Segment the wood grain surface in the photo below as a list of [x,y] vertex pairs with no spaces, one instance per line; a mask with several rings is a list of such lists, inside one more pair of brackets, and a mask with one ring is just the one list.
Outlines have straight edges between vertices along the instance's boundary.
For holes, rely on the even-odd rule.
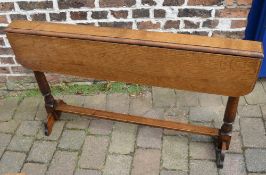
[[35,71],[48,72],[52,72],[83,77],[119,81],[179,89],[209,93],[218,94],[235,97],[244,95],[252,91],[256,81],[259,68],[261,63],[261,59],[246,57],[199,52],[142,46],[94,41],[88,40],[52,37],[13,33],[8,33],[8,38],[15,53],[17,61],[24,66]]

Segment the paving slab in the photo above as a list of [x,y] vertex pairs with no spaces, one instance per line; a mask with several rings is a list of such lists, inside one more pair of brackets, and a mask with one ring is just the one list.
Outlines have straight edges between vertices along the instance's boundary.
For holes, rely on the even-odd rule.
[[155,107],[166,107],[175,106],[176,104],[176,98],[175,91],[172,89],[157,87],[152,87],[152,91],[153,105]]
[[0,101],[0,121],[7,121],[11,120],[17,107],[19,99],[17,98],[9,98],[1,100]]
[[106,107],[107,111],[118,112],[116,113],[128,114],[129,110],[129,98],[128,94],[115,93],[113,94],[108,94],[107,97],[107,102]]
[[247,169],[249,172],[266,172],[266,149],[249,149],[245,150],[245,157],[246,161]]
[[49,175],[73,175],[76,166],[76,162],[78,157],[78,152],[57,151],[56,151],[51,163],[48,170],[46,174]]
[[83,144],[84,140],[86,136],[86,135],[85,131],[77,130],[64,130],[61,138],[59,142],[58,147],[65,150],[79,150]]
[[35,120],[39,120],[44,121],[47,119],[47,112],[46,112],[44,100],[41,100],[38,107],[36,115]]
[[11,134],[0,133],[0,142],[1,140],[0,144],[0,148],[4,148],[10,143],[12,136]]
[[113,126],[113,121],[107,120],[98,119],[94,119],[93,121],[92,119],[89,127],[89,132],[90,134],[101,135],[107,135],[111,134]]
[[30,149],[34,140],[34,138],[32,137],[19,136],[15,135],[12,139],[7,149],[13,151],[28,152]]
[[34,136],[35,136],[41,127],[42,124],[44,124],[40,121],[22,121],[16,133],[18,135]]
[[228,152],[233,153],[242,153],[243,151],[242,140],[240,132],[232,132],[232,138],[230,144],[230,146]]
[[20,123],[19,121],[15,120],[8,120],[10,121],[0,122],[0,132],[6,133],[10,133],[13,134],[16,130]]
[[36,139],[44,140],[48,140],[57,141],[61,135],[65,124],[65,121],[61,121],[59,120],[54,123],[52,131],[50,135],[48,136],[45,135],[44,130],[44,124],[42,124],[36,137],[38,138]]
[[211,160],[215,160],[216,156],[215,155],[215,151],[214,144],[212,143],[193,142],[190,142],[189,148],[190,150],[190,158],[193,159],[200,159]]
[[199,96],[200,107],[201,106],[219,106],[223,105],[222,98],[220,95],[209,94],[205,94],[204,92],[204,94],[200,93]]
[[148,110],[152,108],[152,97],[151,93],[147,93],[140,96],[132,97],[130,99],[129,111],[129,114],[134,115],[141,116],[147,112]]
[[90,123],[90,120],[83,120],[81,121],[71,121],[67,122],[66,127],[66,128],[71,129],[78,129],[83,130],[88,128]]
[[132,159],[132,157],[127,155],[108,155],[106,162],[106,164],[103,171],[103,175],[128,175],[130,174],[130,170]]
[[109,152],[111,153],[126,154],[132,153],[134,150],[135,143],[136,139],[137,125],[136,125],[125,123],[116,122],[114,125],[112,134],[111,139],[111,143],[109,148]]
[[262,118],[241,118],[240,121],[241,128],[241,132],[243,139],[243,145],[246,147],[253,147],[266,148],[266,140],[264,124]]
[[191,160],[190,163],[190,175],[218,175],[217,166],[216,168],[216,163],[211,161],[205,160]]
[[98,95],[94,95],[86,96],[84,102],[84,107],[89,108],[97,109],[101,110],[105,110],[106,108],[106,94],[96,94]]
[[186,137],[168,136],[164,136],[163,139],[162,158],[162,166],[167,169],[174,170],[179,170],[188,171],[188,140]]
[[248,104],[266,104],[266,94],[260,81],[256,81],[258,82],[256,83],[255,87],[251,93],[245,96],[245,98]]
[[188,172],[184,171],[180,171],[166,170],[162,170],[160,173],[160,175],[188,175]]
[[22,102],[19,105],[16,110],[14,117],[15,120],[34,120],[35,117],[37,112],[38,106],[40,102],[41,98],[39,97],[26,97],[28,98],[24,98]]
[[175,90],[176,96],[176,105],[179,106],[184,106],[189,107],[193,106],[197,106],[201,105],[199,103],[199,93],[186,91],[179,90]]
[[109,143],[109,137],[105,136],[87,136],[84,143],[79,161],[79,166],[80,168],[93,169],[101,169],[104,167],[107,151],[107,150]]
[[26,173],[28,175],[45,175],[46,169],[47,171],[47,166],[46,164],[32,163],[25,163],[22,170],[21,169],[21,173]]
[[262,117],[262,115],[261,110],[259,105],[245,105],[243,106],[238,106],[238,115],[240,115],[240,117]]
[[224,115],[225,107],[221,105],[222,106],[214,106],[196,107],[191,107],[190,110],[189,116],[190,120],[194,121],[203,122],[207,122],[216,121],[214,120],[222,121]]
[[135,152],[134,158],[133,161],[133,167],[131,174],[134,175],[144,175],[142,174],[151,175],[157,175],[159,174],[160,164],[161,151],[160,150],[148,149],[137,149]]
[[137,145],[138,147],[149,148],[159,149],[161,148],[162,140],[161,142],[162,134],[162,129],[158,128],[149,127],[145,126],[139,126],[139,130],[137,138]]
[[40,163],[47,163],[51,160],[56,149],[57,142],[43,141],[35,141],[29,153],[29,155],[27,159],[29,161]]
[[25,153],[13,152],[7,151],[3,154],[2,158],[0,162],[0,175],[12,172],[13,173],[19,172],[22,167],[24,161],[26,157],[26,155]]
[[74,174],[75,175],[101,175],[102,174],[101,171],[97,170],[93,170],[83,169],[77,169]]
[[224,165],[223,169],[220,169],[219,172],[220,175],[247,175],[246,170],[244,159],[243,155],[241,154],[226,154],[225,157]]

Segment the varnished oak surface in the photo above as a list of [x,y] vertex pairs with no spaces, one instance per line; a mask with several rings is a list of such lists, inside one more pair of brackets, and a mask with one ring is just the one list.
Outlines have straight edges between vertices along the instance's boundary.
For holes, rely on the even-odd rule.
[[139,124],[156,127],[181,131],[211,136],[218,136],[219,134],[219,129],[193,125],[189,124],[182,123],[170,121],[161,120],[157,119],[146,118],[138,116],[129,115],[111,112],[93,109],[74,106],[68,105],[63,103],[59,103],[56,108],[57,111],[81,115],[87,115],[85,116],[95,117],[103,119],[113,120],[122,122],[126,122],[130,123]]
[[106,41],[118,43],[130,43],[140,45],[155,46],[160,47],[173,48],[177,48],[185,50],[190,50],[206,52],[244,56],[249,56],[253,57],[262,58],[263,56],[262,51],[262,47],[260,42],[252,41],[246,41],[233,39],[217,38],[213,38],[201,36],[178,34],[153,32],[143,31],[139,31],[127,29],[122,29],[102,27],[88,26],[78,26],[66,24],[58,24],[43,22],[17,21],[13,21],[6,30],[8,32],[22,33],[29,34],[34,34],[48,36],[52,36],[95,40],[102,41]]
[[91,78],[101,79],[157,86],[194,91],[232,96],[239,96],[244,95],[252,91],[256,81],[259,68],[261,63],[261,59],[257,59],[245,57],[217,54],[171,49],[123,44],[86,40],[63,38],[32,35],[13,33],[8,33],[8,38],[15,53],[17,61],[24,66],[35,71],[48,72],[52,72]]

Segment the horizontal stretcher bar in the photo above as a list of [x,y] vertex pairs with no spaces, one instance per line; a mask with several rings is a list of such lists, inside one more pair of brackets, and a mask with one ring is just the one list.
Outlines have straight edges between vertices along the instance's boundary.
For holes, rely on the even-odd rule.
[[202,126],[199,126],[195,125],[176,122],[157,119],[154,119],[137,116],[130,115],[111,112],[93,109],[74,106],[65,104],[66,103],[59,102],[56,106],[55,110],[58,111],[62,112],[75,114],[89,116],[104,119],[112,120],[122,122],[145,125],[150,126],[179,131],[187,132],[197,134],[212,136],[218,136],[219,134],[219,129]]

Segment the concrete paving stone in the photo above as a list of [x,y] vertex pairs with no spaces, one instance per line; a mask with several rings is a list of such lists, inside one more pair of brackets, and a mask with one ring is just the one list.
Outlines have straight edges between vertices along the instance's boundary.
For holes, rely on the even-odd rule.
[[[196,134],[190,134],[191,140],[191,141],[198,142],[213,142],[213,138],[209,136],[202,135]],[[207,122],[191,122],[191,124],[202,126],[213,127],[212,124],[213,123]]]
[[142,174],[151,175],[157,175],[159,174],[160,164],[161,151],[160,150],[148,149],[137,149],[134,156],[133,162],[132,173],[130,174],[135,175],[144,175]]
[[47,163],[51,160],[54,153],[55,152],[57,143],[56,142],[44,141],[35,141],[29,153],[29,155],[27,159],[29,161],[37,162],[42,163]]
[[108,120],[94,119],[96,120],[91,120],[91,122],[89,128],[89,132],[90,134],[103,135],[107,135],[111,134],[113,126],[113,121]]
[[241,153],[243,152],[242,145],[242,139],[240,133],[241,132],[232,132],[232,138],[230,144],[229,150],[227,150],[231,153]]
[[19,105],[15,113],[14,118],[16,120],[34,120],[35,117],[37,112],[38,106],[40,102],[41,98],[39,97],[28,97],[24,99],[23,100]]
[[[84,96],[74,95],[64,95],[62,98],[62,100],[68,104],[68,105],[72,105],[82,107],[84,104],[85,97]],[[81,118],[79,115],[67,113],[62,113],[60,119],[63,120],[82,120],[85,118]]]
[[[233,124],[233,131],[240,131],[240,116],[238,115],[236,115],[235,120]],[[223,124],[223,120],[216,120],[213,122],[214,126],[214,127],[219,128],[221,128],[222,124]]]
[[78,157],[78,152],[57,151],[56,151],[51,163],[48,170],[46,174],[49,175],[73,175],[76,166],[76,162]]
[[163,139],[162,158],[162,166],[167,169],[175,170],[179,170],[188,171],[188,140],[186,137],[168,136],[164,136]]
[[266,175],[266,173],[248,173],[248,175]]
[[248,172],[266,172],[266,150],[264,149],[248,149],[246,150],[245,151],[245,158]]
[[148,110],[152,108],[152,98],[151,93],[145,93],[147,94],[143,94],[143,95],[130,98],[129,113],[129,114],[134,115],[141,116],[147,112]]
[[162,134],[162,129],[158,128],[149,127],[145,126],[139,126],[139,130],[137,138],[137,145],[138,147],[149,148],[155,148],[160,149],[162,141],[161,142]]
[[190,175],[218,175],[216,164],[216,163],[211,161],[205,160],[191,160],[190,163]]
[[7,133],[11,133],[13,134],[16,130],[18,126],[20,123],[19,121],[15,120],[11,120],[4,122],[0,122],[0,132]]
[[85,120],[81,121],[77,120],[79,121],[71,121],[67,122],[66,127],[66,128],[71,129],[83,129],[81,130],[86,129],[89,127],[90,121],[91,120]]
[[219,106],[223,105],[222,101],[222,97],[219,95],[200,93],[199,96],[199,97],[200,106]]
[[64,130],[61,138],[58,145],[59,148],[69,150],[79,150],[81,147],[84,141],[86,135],[85,131],[77,130]]
[[109,137],[105,136],[87,136],[85,140],[85,142],[82,149],[82,153],[79,160],[79,164],[80,168],[98,169],[102,169],[104,166],[107,150],[109,143]]
[[160,175],[188,175],[188,172],[184,171],[176,171],[166,170],[162,170],[160,173]]
[[262,119],[260,118],[241,118],[240,120],[242,139],[243,137],[243,145],[246,147],[258,147],[262,148],[262,147],[266,148],[266,140],[264,124]]
[[49,136],[45,136],[44,129],[44,125],[42,124],[37,135],[37,139],[47,140],[51,140],[55,141],[58,140],[61,135],[62,132],[64,127],[65,121],[56,121],[53,126],[53,128],[51,134]]
[[243,106],[238,106],[238,115],[240,115],[240,117],[262,117],[262,115],[261,110],[259,105],[245,105]]
[[266,119],[266,104],[261,104],[263,105],[260,105],[262,113],[263,118]]
[[151,108],[150,110],[146,112],[143,116],[149,118],[159,119],[163,119],[164,117],[164,109],[162,108]]
[[219,169],[219,175],[247,175],[245,165],[244,158],[242,154],[226,154],[225,156],[224,165],[223,169]]
[[103,171],[103,175],[128,175],[130,174],[130,170],[132,159],[132,157],[127,155],[108,155],[106,162],[106,164]]
[[0,159],[5,151],[5,148],[0,147]]
[[106,107],[107,111],[110,111],[124,114],[128,114],[129,110],[129,98],[128,94],[123,94],[115,93],[113,94],[108,94],[107,97],[107,102]]
[[8,150],[14,151],[18,151],[27,152],[29,151],[34,140],[34,138],[32,137],[19,136],[15,135],[12,139],[9,145],[8,146]]
[[174,90],[172,89],[157,87],[152,87],[153,104],[154,107],[166,107],[175,106],[176,104],[176,95]]
[[179,106],[184,106],[188,107],[195,106],[199,106],[199,93],[186,91],[179,90],[175,90],[176,94],[176,105]]
[[127,154],[134,152],[134,148],[136,139],[137,125],[130,124],[126,123],[122,123],[116,122],[113,127],[113,129],[109,151],[110,153]]
[[47,166],[46,164],[32,163],[25,163],[22,170],[21,169],[21,173],[26,173],[28,175],[45,175],[46,169],[47,171]]
[[11,134],[0,133],[0,142],[1,140],[0,144],[0,148],[4,148],[10,143],[12,136]]
[[36,115],[35,120],[39,120],[44,121],[47,119],[47,112],[46,112],[44,100],[41,100],[39,105],[37,111]]
[[193,121],[204,122],[208,122],[218,120],[218,121],[222,121],[224,113],[225,107],[223,106],[207,106],[205,107],[192,107],[190,108],[189,119]]
[[80,169],[78,169],[76,170],[74,175],[101,175],[102,174],[101,171],[95,170]]
[[[247,105],[247,103],[244,97],[242,95],[239,100],[238,106],[239,105]],[[223,105],[227,106],[226,105],[228,100],[228,96],[222,96]]]
[[7,121],[11,120],[14,114],[15,109],[17,108],[18,102],[18,98],[5,98],[7,99],[0,100],[0,121]]
[[0,173],[1,175],[3,174],[12,172],[13,173],[19,172],[22,167],[24,161],[26,157],[26,154],[24,153],[14,152],[6,151],[3,155],[1,160],[0,163]]
[[41,127],[42,122],[40,121],[22,121],[17,131],[16,132],[17,135],[35,136]]
[[84,107],[89,108],[97,109],[101,110],[105,110],[106,108],[106,94],[99,94],[95,95],[85,96]]
[[190,142],[190,159],[202,159],[215,160],[216,158],[215,152],[215,148],[213,143],[209,143],[195,142]]
[[262,85],[260,81],[257,81],[257,82],[253,91],[249,94],[245,96],[245,98],[248,104],[259,104],[264,103],[265,105],[266,101],[266,95],[265,90],[264,90]]

